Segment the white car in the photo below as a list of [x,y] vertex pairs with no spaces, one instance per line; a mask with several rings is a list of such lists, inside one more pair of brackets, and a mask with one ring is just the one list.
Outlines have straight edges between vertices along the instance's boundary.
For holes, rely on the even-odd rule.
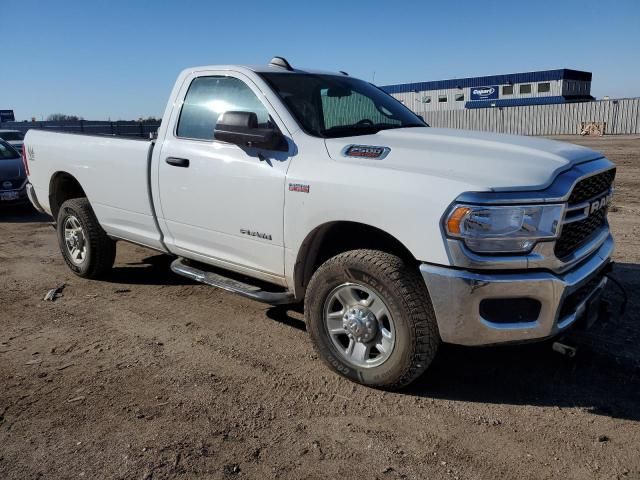
[[209,66],[187,69],[177,78],[155,141],[30,130],[26,137],[26,162],[30,170],[28,191],[33,204],[56,219],[60,249],[69,268],[84,278],[107,276],[114,262],[117,240],[130,241],[177,257],[171,266],[174,273],[272,304],[304,302],[306,325],[318,353],[332,369],[358,383],[394,389],[409,384],[430,366],[441,341],[470,346],[542,340],[596,318],[614,245],[606,218],[615,172],[613,163],[591,149],[543,139],[431,128],[401,103],[369,83],[343,74],[294,69],[278,56],[268,66]]
[[20,131],[16,130],[0,129],[0,140],[3,140],[8,143],[19,152],[21,152],[24,141],[24,134]]

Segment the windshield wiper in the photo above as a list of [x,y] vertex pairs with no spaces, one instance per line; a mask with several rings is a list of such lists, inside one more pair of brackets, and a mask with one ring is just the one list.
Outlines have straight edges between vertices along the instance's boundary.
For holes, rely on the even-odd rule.
[[378,126],[374,125],[351,125],[347,126],[333,127],[329,129],[323,130],[321,132],[325,137],[332,138],[343,136],[362,135],[376,133],[385,127]]
[[379,131],[386,130],[403,128],[422,127],[426,126],[423,124],[409,124],[399,125],[384,123],[386,124],[360,125],[355,124],[353,125],[333,127],[322,131],[323,136],[329,138],[333,138],[345,136],[352,136],[378,133]]
[[426,127],[426,125],[422,124],[406,124],[402,125],[398,125],[386,126],[379,129],[380,130],[387,130],[405,128],[407,128]]

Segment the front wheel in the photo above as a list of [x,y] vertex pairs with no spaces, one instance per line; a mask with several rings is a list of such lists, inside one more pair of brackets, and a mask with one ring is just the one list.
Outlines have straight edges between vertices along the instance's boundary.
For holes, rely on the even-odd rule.
[[331,258],[316,271],[311,280],[305,297],[305,318],[314,346],[323,360],[336,372],[356,382],[371,386],[396,390],[407,385],[417,378],[428,368],[436,354],[440,341],[435,315],[425,286],[415,267],[389,253],[373,250],[352,250]]
[[69,268],[80,277],[93,279],[101,277],[113,267],[116,251],[116,242],[107,235],[100,225],[87,198],[76,198],[64,202],[60,209],[57,220],[57,230],[59,246],[64,259]]

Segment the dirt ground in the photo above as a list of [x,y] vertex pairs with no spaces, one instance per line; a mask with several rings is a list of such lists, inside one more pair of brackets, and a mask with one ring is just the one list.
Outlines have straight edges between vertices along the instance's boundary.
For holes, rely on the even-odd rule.
[[[521,479],[640,478],[640,168],[640,137],[561,138],[601,150],[618,164],[617,191],[610,218],[617,241],[615,274],[628,289],[630,304],[625,317],[613,318],[569,339],[579,346],[577,356],[571,360],[552,351],[549,344],[479,349],[445,346],[430,370],[415,385],[400,393],[386,393],[353,384],[329,372],[313,352],[299,312],[267,306],[170,274],[168,257],[120,242],[116,267],[106,282],[77,279],[64,265],[48,218],[15,211],[0,213],[0,479],[107,479],[216,478]],[[63,296],[54,302],[42,301],[47,290],[66,282]]]

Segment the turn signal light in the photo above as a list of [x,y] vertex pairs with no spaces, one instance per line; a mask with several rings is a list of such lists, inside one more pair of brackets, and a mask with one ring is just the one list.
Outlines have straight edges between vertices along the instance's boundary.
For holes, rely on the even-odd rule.
[[464,217],[470,212],[470,208],[464,207],[459,207],[450,216],[447,221],[447,228],[449,233],[454,234],[460,234],[461,232],[460,225]]

